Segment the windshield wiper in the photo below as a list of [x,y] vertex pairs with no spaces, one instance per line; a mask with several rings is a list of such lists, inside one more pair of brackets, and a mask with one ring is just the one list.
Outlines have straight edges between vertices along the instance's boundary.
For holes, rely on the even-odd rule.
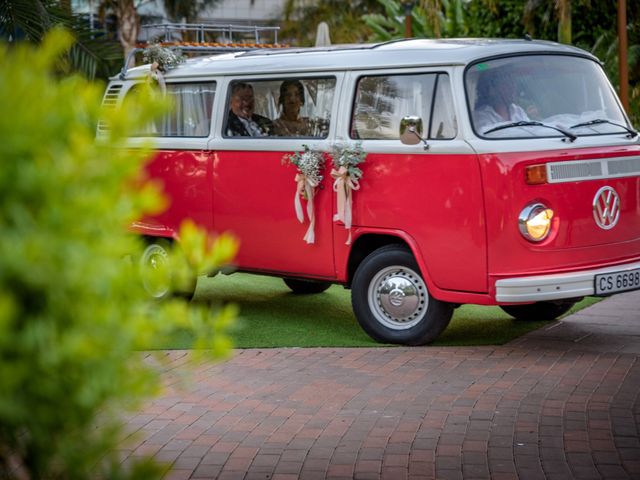
[[541,122],[533,121],[518,121],[509,123],[497,126],[490,129],[482,133],[487,134],[504,129],[516,127],[532,126],[536,126],[548,128],[558,131],[564,135],[572,142],[576,140],[577,136],[570,132],[561,128],[551,125],[545,124]]
[[605,119],[595,119],[592,120],[576,124],[570,127],[572,129],[586,126],[590,126],[595,125],[607,123],[621,128],[627,131],[629,139],[635,138],[638,134],[638,132],[624,125]]

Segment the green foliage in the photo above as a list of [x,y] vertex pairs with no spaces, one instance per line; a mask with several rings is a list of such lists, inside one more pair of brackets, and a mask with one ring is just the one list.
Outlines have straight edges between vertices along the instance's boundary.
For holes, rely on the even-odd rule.
[[67,62],[65,72],[79,72],[91,79],[106,79],[116,71],[121,68],[124,60],[122,48],[119,43],[110,37],[103,31],[98,29],[92,30],[83,18],[73,15],[61,15],[55,24],[63,26],[72,32],[75,40],[66,57]]
[[[470,0],[466,5],[469,32],[470,36],[502,38],[522,38],[526,33],[534,38],[557,41],[559,37],[559,24],[561,4],[568,5],[557,0],[504,0],[500,1],[488,0]],[[608,25],[611,18],[615,21],[616,15],[616,3],[603,0],[574,0],[568,4],[572,13],[571,35],[575,43],[581,35],[592,35],[592,39],[598,38],[597,32],[602,32],[603,25]]]
[[[629,116],[632,123],[636,128],[640,128],[640,9],[638,7],[635,18],[631,18],[627,28],[628,42],[628,54],[629,94]],[[619,56],[617,31],[604,31],[597,39],[590,50],[603,62],[605,71],[619,93]]]
[[[631,122],[638,128],[640,125],[640,30],[634,35],[633,29],[629,29],[628,63],[629,67],[629,114]],[[614,33],[608,32],[601,35],[590,50],[603,62],[605,71],[619,93],[619,71],[618,38]]]
[[371,29],[375,34],[370,38],[375,41],[388,41],[395,38],[404,38],[404,21],[400,19],[401,11],[400,1],[392,0],[379,0],[379,2],[384,8],[384,13],[374,13],[363,15],[362,19]]
[[362,148],[362,143],[358,143],[353,146],[345,145],[336,145],[333,150],[332,155],[334,168],[338,170],[341,168],[345,168],[349,177],[353,180],[357,181],[361,179],[363,175],[361,168],[358,165],[365,162],[367,154]]
[[76,71],[81,72],[90,79],[97,78],[107,78],[123,60],[122,51],[117,43],[108,39],[102,30],[91,30],[85,19],[67,11],[60,6],[60,2],[53,0],[0,0],[0,39],[13,41],[24,40],[39,43],[47,32],[55,26],[63,26],[73,32],[76,41],[62,56],[61,61],[57,62],[57,69],[65,71]]
[[[523,38],[526,33],[538,39],[557,41],[559,33],[558,27],[560,3],[555,0],[503,0],[499,2],[494,0],[470,0],[466,2],[458,0],[422,0],[412,9],[412,36],[429,38],[466,36],[493,38]],[[593,53],[603,61],[608,76],[619,91],[618,66],[617,3],[600,0],[575,0],[563,3],[572,9],[570,35],[575,45]],[[630,94],[630,118],[635,125],[640,124],[640,2],[635,2],[627,7],[628,25]],[[363,15],[363,20],[373,33],[369,40],[382,41],[403,38],[405,33],[404,8],[400,0],[377,0],[384,12]]]
[[494,2],[490,4],[484,0],[472,0],[466,5],[467,19],[467,25],[470,37],[501,38],[522,38],[525,33],[533,33],[527,31],[523,24],[523,20],[524,6],[522,0],[503,0],[499,2]]
[[[470,0],[466,6],[467,13],[466,18],[470,36],[483,37],[501,37],[520,38],[528,32],[533,38],[556,41],[558,37],[558,16],[556,0],[503,0],[499,2],[488,0]],[[570,3],[572,10],[572,38],[575,45],[593,53],[602,61],[608,76],[619,93],[618,62],[617,16],[617,3],[603,0],[574,0]],[[629,50],[630,116],[632,121],[637,127],[640,123],[640,2],[627,2],[627,29]]]
[[41,0],[3,0],[0,3],[0,38],[7,38],[12,37],[13,41],[18,34],[23,34],[27,39],[39,40],[50,26],[51,22],[49,13]]
[[279,38],[284,42],[304,46],[313,46],[315,42],[317,27],[320,22],[324,21],[329,25],[331,40],[333,44],[346,43],[364,42],[370,34],[370,30],[361,20],[362,15],[381,11],[377,0],[353,0],[349,1],[339,0],[287,0],[284,6],[282,28]]
[[[0,477],[23,478],[154,478],[162,471],[148,461],[123,471],[113,448],[120,439],[116,414],[160,389],[154,370],[135,350],[148,349],[177,328],[193,330],[196,346],[211,349],[217,357],[228,351],[229,340],[223,333],[236,315],[231,307],[214,316],[205,305],[190,306],[176,299],[159,305],[148,301],[140,285],[134,260],[141,250],[140,242],[126,231],[127,223],[163,203],[154,187],[131,189],[148,154],[148,149],[126,149],[126,134],[168,108],[149,90],[142,90],[142,95],[126,108],[100,112],[102,86],[75,76],[61,79],[52,73],[55,63],[71,44],[70,34],[54,29],[38,50],[26,45],[10,48],[0,43],[0,101],[6,113],[0,119],[0,229],[0,416]],[[180,234],[187,248],[177,255],[187,272],[177,278],[228,262],[237,245],[227,236],[212,242],[192,225],[185,225]],[[101,115],[110,129],[108,134],[96,139],[94,130]]]
[[[411,11],[411,23],[412,37],[419,38],[461,37],[466,35],[467,31],[464,9],[463,0],[440,0],[441,6],[437,8],[424,1],[413,7]],[[375,41],[386,41],[405,37],[405,10],[402,2],[398,0],[377,0],[384,8],[384,14],[380,13],[367,14],[362,17],[367,26],[375,33],[369,39]]]

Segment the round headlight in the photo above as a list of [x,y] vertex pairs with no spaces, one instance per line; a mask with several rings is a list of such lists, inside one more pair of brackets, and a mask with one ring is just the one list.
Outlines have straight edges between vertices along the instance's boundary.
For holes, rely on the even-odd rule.
[[519,228],[521,233],[528,241],[539,242],[545,239],[548,235],[551,229],[551,224],[554,212],[541,203],[535,203],[525,207],[520,214],[519,219]]

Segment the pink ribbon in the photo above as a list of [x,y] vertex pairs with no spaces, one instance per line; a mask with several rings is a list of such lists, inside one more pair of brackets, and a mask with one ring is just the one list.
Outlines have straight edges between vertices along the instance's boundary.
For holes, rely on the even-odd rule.
[[150,68],[149,74],[149,78],[153,80],[157,81],[158,84],[163,95],[167,94],[166,93],[166,83],[163,74],[159,69],[159,65],[158,62],[153,62]]
[[313,181],[301,173],[297,173],[295,177],[295,181],[297,185],[294,201],[294,207],[298,221],[304,224],[304,215],[300,197],[305,197],[307,201],[307,215],[309,219],[309,226],[303,238],[307,244],[313,244],[315,241],[315,236],[314,229],[315,225],[314,204],[314,198],[315,190],[319,183]]
[[360,186],[358,181],[351,178],[346,167],[342,166],[338,170],[332,169],[331,175],[334,180],[333,189],[337,195],[337,212],[334,216],[333,221],[342,221],[348,231],[347,245],[351,244],[352,209],[352,203],[353,191],[359,190]]

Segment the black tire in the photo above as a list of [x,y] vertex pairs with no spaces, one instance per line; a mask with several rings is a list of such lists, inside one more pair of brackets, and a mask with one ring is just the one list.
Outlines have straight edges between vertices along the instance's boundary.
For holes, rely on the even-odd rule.
[[162,300],[172,296],[178,296],[186,299],[191,300],[195,292],[197,277],[192,279],[178,291],[172,291],[172,278],[170,256],[172,242],[164,238],[158,237],[149,239],[148,243],[139,261],[138,266],[143,286],[148,295],[157,300]]
[[288,278],[283,278],[284,283],[289,287],[294,294],[314,294],[321,293],[325,291],[331,286],[330,282],[315,281],[311,280],[307,280]]
[[447,328],[453,313],[453,305],[433,298],[427,288],[414,257],[408,249],[398,245],[389,245],[376,250],[366,257],[358,267],[352,281],[352,306],[357,319],[362,328],[375,340],[380,342],[409,345],[423,345],[433,341]]
[[504,305],[500,307],[503,311],[518,320],[523,321],[548,321],[553,320],[566,313],[575,305],[575,301],[571,300],[569,301],[557,301],[539,302],[531,304],[519,305]]

